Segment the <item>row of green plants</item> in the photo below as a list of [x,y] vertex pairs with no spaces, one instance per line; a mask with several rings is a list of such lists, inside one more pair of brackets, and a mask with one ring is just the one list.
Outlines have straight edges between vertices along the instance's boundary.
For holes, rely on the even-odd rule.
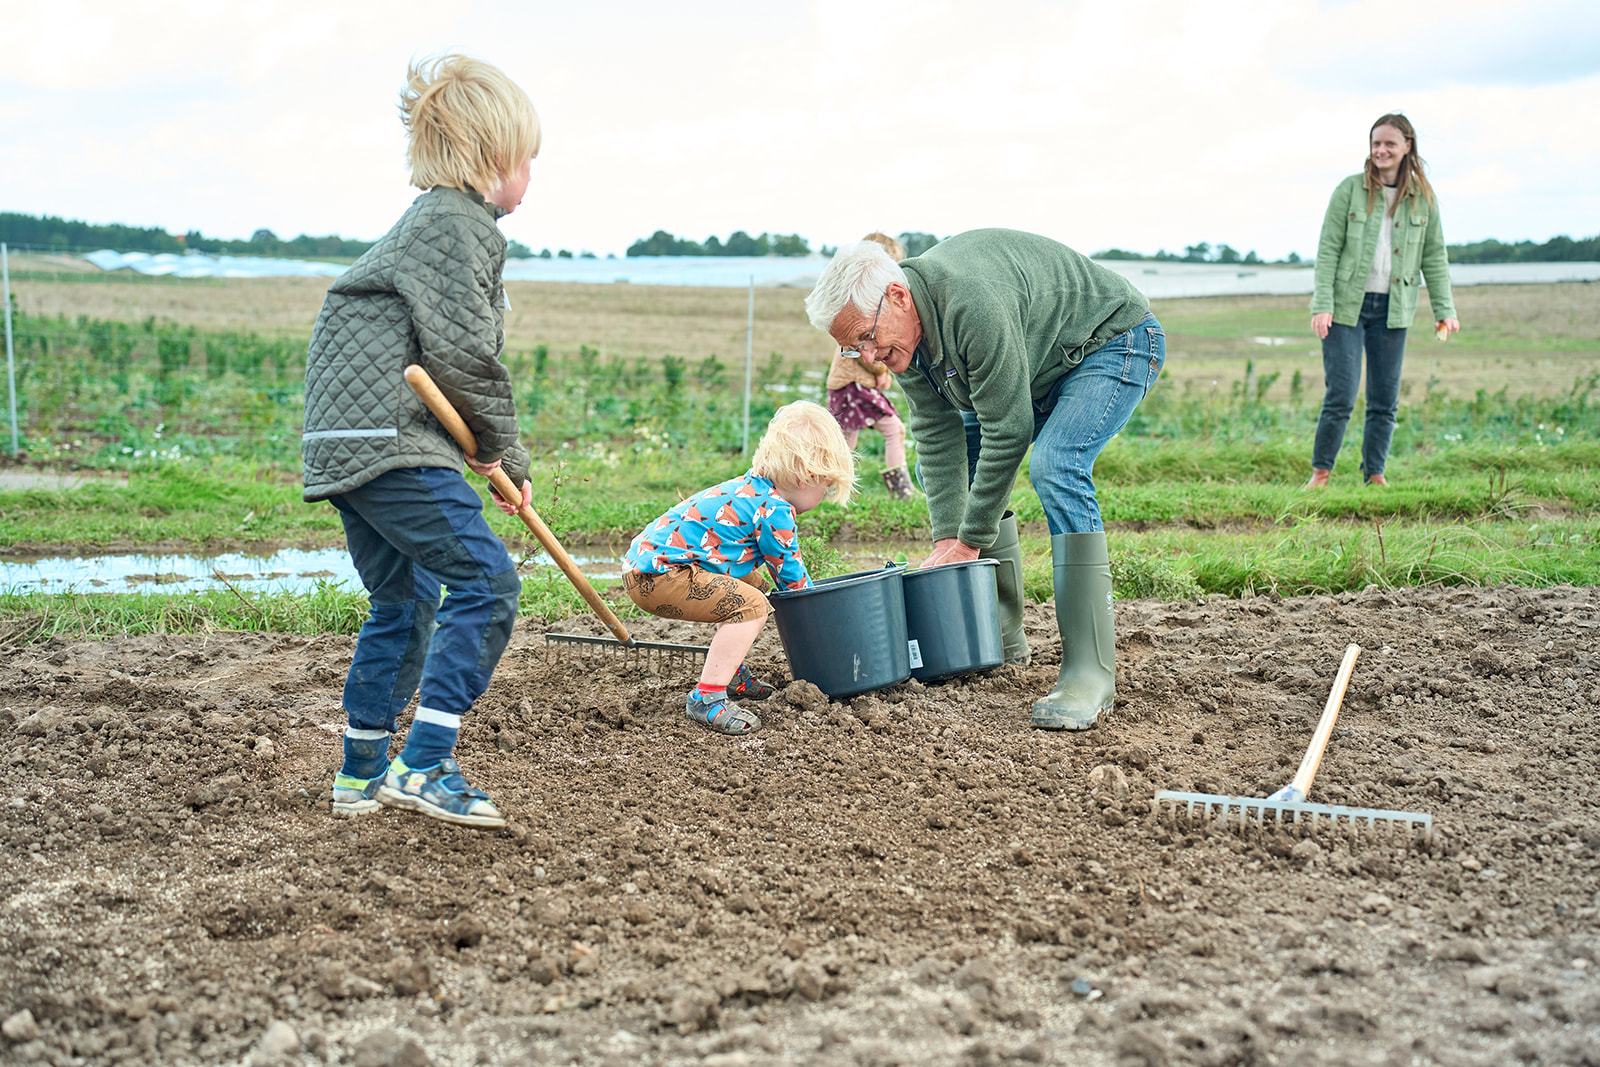
[[[18,315],[15,322],[18,412],[24,447],[35,459],[68,459],[83,467],[114,467],[223,457],[296,468],[303,403],[304,340],[181,327],[151,319],[134,324],[93,319]],[[686,451],[735,455],[760,429],[779,405],[795,398],[822,399],[821,367],[806,368],[774,351],[756,369],[747,416],[741,368],[717,355],[625,359],[586,345],[565,354],[540,345],[507,353],[526,442],[541,453],[564,450],[607,466],[633,462],[678,469]],[[1594,436],[1600,424],[1600,374],[1589,373],[1555,397],[1511,396],[1507,389],[1455,397],[1433,377],[1403,403],[1392,449],[1397,457],[1473,442],[1546,448]],[[1237,379],[1212,385],[1163,383],[1139,406],[1123,436],[1133,440],[1268,444],[1309,439],[1321,398],[1309,395],[1300,372],[1259,374],[1248,359]],[[870,433],[865,446],[880,447]]]
[[[22,448],[34,459],[67,459],[79,466],[113,468],[225,457],[261,464],[298,466],[306,341],[230,331],[204,331],[149,319],[135,324],[86,318],[45,318],[20,314],[15,317],[17,407]],[[693,359],[668,353],[654,360],[603,358],[597,348],[583,346],[564,358],[553,358],[548,345],[507,352],[525,438],[536,447],[580,446],[582,452],[615,465],[625,458],[694,446],[734,454],[745,445],[747,421],[754,437],[780,404],[798,397],[821,398],[820,379],[772,352],[758,369],[747,415],[742,372],[715,355]]]
[[[1161,382],[1096,465],[1102,510],[1113,537],[1114,583],[1118,596],[1283,595],[1417,584],[1600,584],[1600,434],[1596,434],[1596,376],[1579,377],[1557,395],[1537,398],[1483,390],[1457,398],[1433,380],[1419,382],[1404,399],[1385,491],[1369,490],[1343,465],[1326,493],[1302,490],[1319,400],[1296,375],[1265,374],[1245,360],[1238,376],[1215,386]],[[304,342],[166,325],[18,316],[19,400],[25,450],[57,465],[123,471],[128,482],[98,481],[72,491],[0,492],[0,546],[25,542],[94,548],[119,543],[283,542],[338,545],[341,533],[333,508],[302,503],[298,481]],[[539,346],[507,353],[526,439],[534,453],[535,506],[564,542],[618,544],[683,496],[743,470],[743,370],[714,356],[622,360],[586,346],[566,353]],[[366,613],[361,590],[327,585],[307,594],[276,597],[207,595],[23,595],[0,590],[0,646],[56,635],[234,628],[353,633]],[[839,548],[851,538],[901,543],[901,555],[916,560],[928,535],[925,504],[889,498],[877,481],[882,438],[863,434],[862,496],[848,509],[825,506],[805,517],[807,556],[822,577],[852,567]],[[822,398],[820,372],[773,353],[758,370],[749,415],[752,445],[775,407],[797,397]],[[552,571],[524,582],[524,612],[555,619],[587,610],[562,576]],[[1025,537],[1026,590],[1040,601],[1052,596],[1048,538]],[[1044,518],[1023,470],[1011,504],[1036,533]],[[519,551],[535,551],[521,525],[490,508],[490,520]],[[1353,451],[1361,436],[1359,411],[1346,440]]]

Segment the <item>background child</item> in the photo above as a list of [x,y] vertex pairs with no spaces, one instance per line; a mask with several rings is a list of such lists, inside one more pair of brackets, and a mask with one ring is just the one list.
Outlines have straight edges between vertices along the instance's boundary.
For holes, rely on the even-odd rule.
[[698,685],[685,699],[689,719],[724,734],[745,734],[760,729],[761,719],[731,702],[730,696],[761,700],[774,692],[742,663],[771,610],[758,567],[764,566],[779,589],[803,588],[812,584],[799,550],[795,516],[815,508],[826,495],[846,504],[855,487],[854,458],[835,419],[821,405],[800,400],[780,408],[770,422],[745,474],[710,488],[677,505],[635,537],[625,557],[624,584],[629,596],[643,609],[657,616],[718,624]]
[[[904,426],[885,391],[891,382],[891,374],[886,366],[863,357],[846,356],[836,350],[826,381],[828,408],[841,425],[848,446],[854,448],[862,427],[873,427],[883,435],[885,443],[885,466],[882,476],[888,492],[900,499],[911,499],[915,494],[906,458]],[[862,239],[882,245],[897,263],[907,257],[900,242],[880,232],[873,232]]]
[[[344,763],[333,784],[334,815],[367,815],[385,804],[468,826],[503,827],[505,821],[486,793],[470,786],[452,755],[463,715],[484,691],[509,639],[521,585],[507,549],[483,519],[481,499],[462,476],[463,453],[403,380],[403,367],[414,362],[426,369],[475,434],[479,453],[468,465],[482,475],[501,465],[529,501],[529,455],[517,442],[518,427],[508,372],[502,363],[505,241],[495,222],[520,204],[540,142],[540,122],[526,94],[495,67],[463,56],[451,55],[410,67],[400,102],[412,185],[425,189],[392,229],[331,285],[312,335],[307,360],[303,453],[305,501],[329,500],[340,512],[349,549],[372,606],[361,630],[343,693],[347,718]],[[420,681],[420,702],[402,752],[390,763],[390,737]]]

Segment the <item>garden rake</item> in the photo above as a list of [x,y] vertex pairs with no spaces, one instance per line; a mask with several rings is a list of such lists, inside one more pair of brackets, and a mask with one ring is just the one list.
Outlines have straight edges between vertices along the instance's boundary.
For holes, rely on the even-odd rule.
[[1343,698],[1361,648],[1351,643],[1346,650],[1326,705],[1308,749],[1292,782],[1265,799],[1167,790],[1158,791],[1155,798],[1158,811],[1183,812],[1191,819],[1198,815],[1231,827],[1301,826],[1315,833],[1326,823],[1331,828],[1344,828],[1387,837],[1401,831],[1408,839],[1420,835],[1424,843],[1431,841],[1433,820],[1430,814],[1383,809],[1357,808],[1306,802],[1306,797],[1336,723]]
[[[705,646],[634,640],[626,627],[600,596],[531,505],[522,505],[516,513],[579,593],[616,637],[612,638],[572,634],[545,633],[545,643],[576,647],[584,652],[625,653],[687,663],[703,658],[709,649]],[[474,434],[423,368],[415,364],[405,367],[404,378],[426,406],[458,443],[467,457],[475,457],[477,450]],[[522,500],[522,494],[501,469],[496,468],[489,477],[490,486],[504,501],[515,502]]]

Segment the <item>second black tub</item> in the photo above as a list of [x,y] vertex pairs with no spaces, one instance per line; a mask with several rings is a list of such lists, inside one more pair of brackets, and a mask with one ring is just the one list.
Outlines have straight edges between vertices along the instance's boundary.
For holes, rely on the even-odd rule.
[[998,559],[980,559],[904,573],[903,590],[912,678],[928,681],[995,667],[1003,662],[1003,643],[1000,628],[997,583]]

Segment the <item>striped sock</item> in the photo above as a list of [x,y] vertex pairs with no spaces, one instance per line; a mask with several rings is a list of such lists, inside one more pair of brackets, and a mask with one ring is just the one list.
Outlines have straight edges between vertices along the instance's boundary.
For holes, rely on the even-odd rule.
[[406,744],[399,758],[411,769],[430,769],[452,755],[463,716],[419,706],[407,736]]

